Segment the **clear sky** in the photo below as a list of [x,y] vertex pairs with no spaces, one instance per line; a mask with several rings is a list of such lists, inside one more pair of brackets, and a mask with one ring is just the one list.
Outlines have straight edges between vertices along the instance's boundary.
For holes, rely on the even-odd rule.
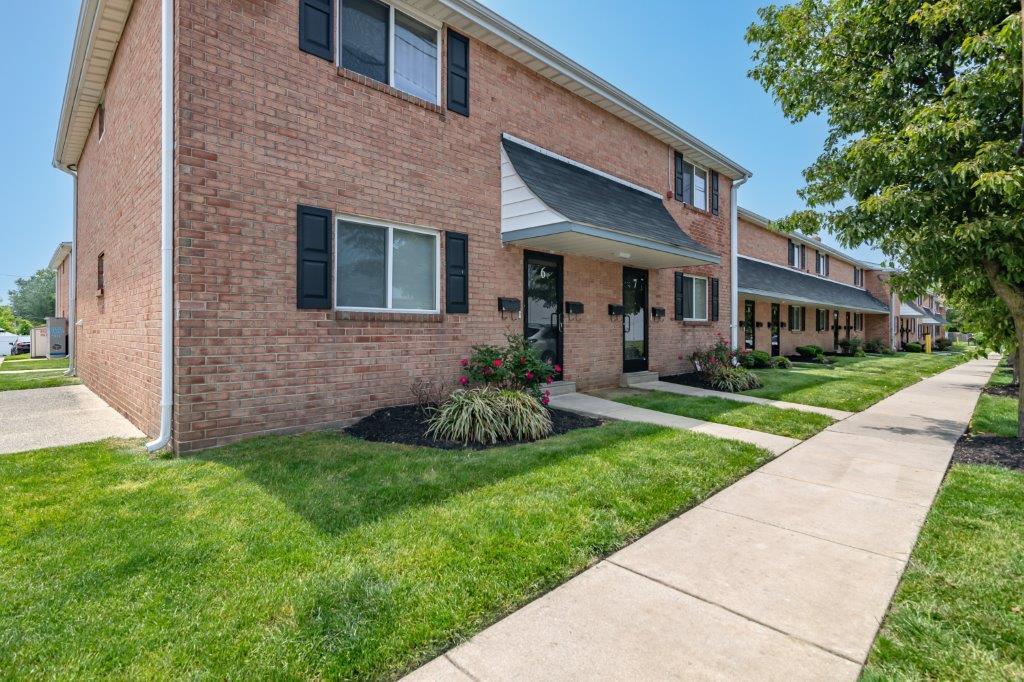
[[[755,177],[741,189],[740,204],[772,219],[803,207],[795,192],[803,183],[801,171],[815,159],[826,131],[820,120],[794,126],[785,121],[773,101],[747,75],[751,50],[742,37],[747,25],[755,19],[757,7],[769,0],[644,0],[629,2],[606,0],[483,0],[487,5],[753,171]],[[25,276],[46,265],[59,241],[71,239],[71,178],[50,165],[79,4],[76,0],[47,0],[47,22],[40,22],[36,2],[4,2],[0,34],[0,90],[6,94],[0,112],[0,296],[4,300],[15,276]],[[867,260],[881,260],[878,254],[863,247],[854,254]]]

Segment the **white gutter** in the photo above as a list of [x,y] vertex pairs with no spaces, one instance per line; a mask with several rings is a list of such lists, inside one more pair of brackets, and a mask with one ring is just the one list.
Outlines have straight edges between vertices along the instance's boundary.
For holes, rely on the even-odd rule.
[[730,244],[731,280],[731,304],[730,339],[731,347],[735,350],[739,349],[738,329],[739,315],[738,302],[739,298],[738,267],[738,190],[749,178],[745,177],[732,181],[730,197],[730,231],[731,239]]
[[78,199],[78,181],[77,172],[72,172],[73,182],[73,202],[72,235],[68,283],[68,345],[67,352],[69,359],[69,366],[65,374],[69,376],[75,376],[76,371],[75,352],[75,346],[77,327],[77,253]]
[[146,444],[147,451],[154,452],[165,447],[171,438],[173,395],[173,173],[174,147],[173,114],[174,24],[174,0],[162,0],[162,15],[161,158],[161,359],[160,430],[156,439]]

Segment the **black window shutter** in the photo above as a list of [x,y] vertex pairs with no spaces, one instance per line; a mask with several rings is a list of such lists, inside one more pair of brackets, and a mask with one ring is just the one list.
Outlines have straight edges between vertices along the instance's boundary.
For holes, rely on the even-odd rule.
[[693,285],[693,279],[683,276],[683,318],[693,318],[694,314]]
[[800,247],[800,268],[805,270],[806,266],[806,245],[802,244],[801,243]]
[[719,321],[719,278],[711,278],[711,317],[712,321]]
[[719,193],[719,182],[720,184],[719,173],[713,170],[711,172],[711,211],[713,215],[719,215],[720,210]]
[[683,303],[683,277],[682,273],[676,272],[674,275],[674,319],[678,320],[682,320],[684,316]]
[[681,153],[675,151],[674,158],[674,198],[680,202],[684,202],[684,168],[684,159]]
[[332,307],[332,212],[325,209],[299,205],[297,209],[297,307],[301,309],[328,309]]
[[788,263],[790,267],[795,266],[795,246],[793,242],[789,240],[788,245]]
[[683,202],[692,206],[694,201],[694,168],[692,164],[683,162]]
[[465,314],[469,312],[468,288],[468,235],[455,232],[445,232],[445,258],[446,312],[452,314]]
[[334,61],[334,33],[333,0],[299,0],[299,48],[303,51],[329,61]]
[[830,275],[830,255],[826,254],[825,259],[825,275],[828,276]]
[[806,307],[800,307],[800,328],[803,332],[806,328]]
[[469,110],[470,77],[469,72],[469,40],[470,39],[448,28],[447,39],[447,108],[454,112],[469,117]]

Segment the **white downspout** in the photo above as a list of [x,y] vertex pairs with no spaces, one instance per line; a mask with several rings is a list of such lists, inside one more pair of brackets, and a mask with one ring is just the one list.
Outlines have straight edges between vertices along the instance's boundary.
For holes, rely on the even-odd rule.
[[173,207],[174,118],[173,81],[174,57],[174,0],[162,0],[162,22],[161,149],[161,378],[160,401],[160,431],[156,439],[146,444],[148,452],[154,452],[166,446],[171,438],[173,395]]
[[68,346],[67,351],[69,359],[69,366],[65,374],[69,376],[74,376],[76,372],[76,363],[75,354],[77,326],[77,259],[78,249],[77,242],[78,220],[78,181],[77,170],[72,173],[73,183],[73,202],[72,235],[68,281],[68,318],[67,322],[68,336]]
[[731,285],[731,312],[730,337],[731,347],[735,350],[739,350],[738,329],[739,316],[738,299],[738,190],[750,177],[745,177],[732,181],[730,196],[730,219],[731,241],[730,249],[731,269],[730,281]]

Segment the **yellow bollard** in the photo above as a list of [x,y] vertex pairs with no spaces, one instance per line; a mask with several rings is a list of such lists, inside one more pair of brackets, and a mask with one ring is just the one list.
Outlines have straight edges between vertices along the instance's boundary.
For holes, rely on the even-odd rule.
[[932,336],[929,332],[929,334],[925,334],[925,351],[928,355],[932,353]]

